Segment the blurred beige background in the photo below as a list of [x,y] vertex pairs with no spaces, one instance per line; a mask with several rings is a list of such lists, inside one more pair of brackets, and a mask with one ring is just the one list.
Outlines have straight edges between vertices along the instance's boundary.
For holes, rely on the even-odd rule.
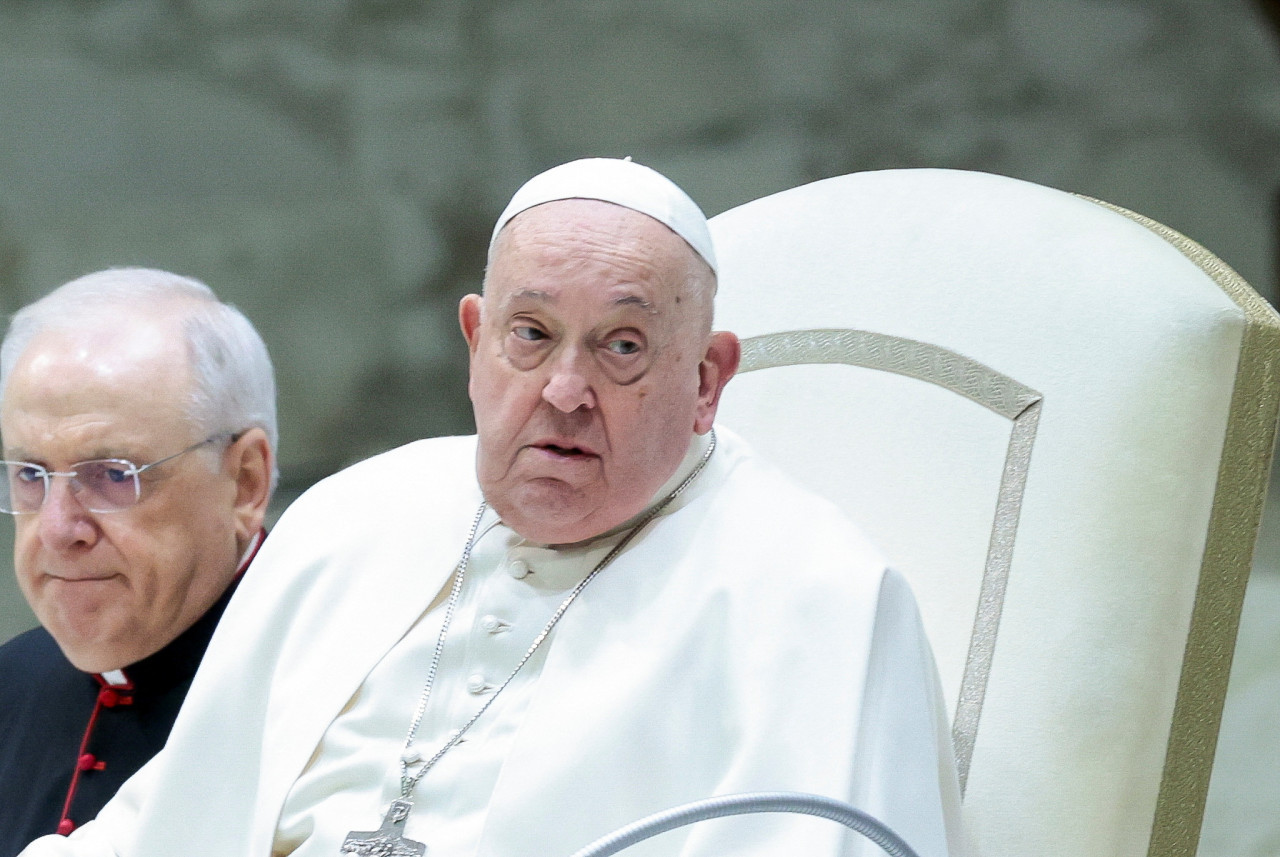
[[[478,287],[491,222],[515,187],[539,169],[577,156],[630,154],[680,181],[710,214],[801,183],[856,170],[920,166],[986,170],[1098,197],[1160,220],[1208,246],[1274,300],[1280,239],[1280,1],[1268,0],[557,0],[0,0],[0,312],[6,314],[68,279],[108,265],[151,264],[199,277],[254,318],[274,354],[281,390],[283,504],[316,479],[352,461],[419,436],[469,431],[464,351],[454,323],[457,298]],[[1280,855],[1280,664],[1280,513],[1272,502],[1249,591],[1201,856]],[[11,525],[0,523],[0,641],[33,624],[9,568]]]

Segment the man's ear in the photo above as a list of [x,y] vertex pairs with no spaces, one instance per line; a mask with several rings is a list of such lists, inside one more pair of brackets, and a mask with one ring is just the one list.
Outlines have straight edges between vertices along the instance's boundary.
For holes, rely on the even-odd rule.
[[483,299],[479,294],[468,294],[462,298],[459,304],[459,323],[463,336],[467,342],[470,353],[474,355],[478,346],[479,332]]
[[739,340],[735,334],[725,331],[718,331],[711,334],[707,350],[699,366],[699,397],[694,426],[695,434],[705,434],[713,426],[722,390],[738,369],[741,350]]
[[224,454],[224,463],[235,482],[234,512],[237,543],[242,553],[262,527],[270,500],[274,458],[266,433],[263,429],[256,427],[245,430],[238,439],[230,445]]

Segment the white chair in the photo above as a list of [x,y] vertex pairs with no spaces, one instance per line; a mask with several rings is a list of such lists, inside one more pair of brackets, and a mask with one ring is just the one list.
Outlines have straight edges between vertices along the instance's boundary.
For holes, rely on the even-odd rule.
[[711,221],[721,270],[717,325],[745,339],[743,373],[728,386],[719,417],[812,487],[842,503],[910,579],[918,595],[950,703],[968,827],[983,857],[1171,857],[1195,852],[1243,593],[1262,507],[1280,397],[1280,323],[1271,308],[1222,262],[1182,235],[1127,211],[1044,187],[988,174],[940,170],[895,170],[834,177],[749,203]]

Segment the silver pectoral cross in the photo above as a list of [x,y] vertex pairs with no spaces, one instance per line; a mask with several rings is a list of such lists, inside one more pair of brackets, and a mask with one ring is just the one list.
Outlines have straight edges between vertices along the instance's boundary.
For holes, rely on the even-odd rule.
[[403,798],[392,801],[380,828],[376,831],[353,831],[348,834],[341,848],[341,854],[359,855],[357,857],[423,857],[427,848],[423,843],[404,838],[403,830],[412,805],[412,801]]

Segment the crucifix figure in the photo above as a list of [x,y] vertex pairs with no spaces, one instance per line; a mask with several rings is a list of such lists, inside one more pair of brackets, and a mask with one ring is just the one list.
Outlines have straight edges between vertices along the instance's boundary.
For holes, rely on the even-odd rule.
[[342,846],[340,853],[355,855],[359,857],[423,857],[427,848],[423,843],[404,838],[403,829],[412,805],[410,801],[400,798],[392,802],[380,828],[376,831],[353,831],[349,833]]

